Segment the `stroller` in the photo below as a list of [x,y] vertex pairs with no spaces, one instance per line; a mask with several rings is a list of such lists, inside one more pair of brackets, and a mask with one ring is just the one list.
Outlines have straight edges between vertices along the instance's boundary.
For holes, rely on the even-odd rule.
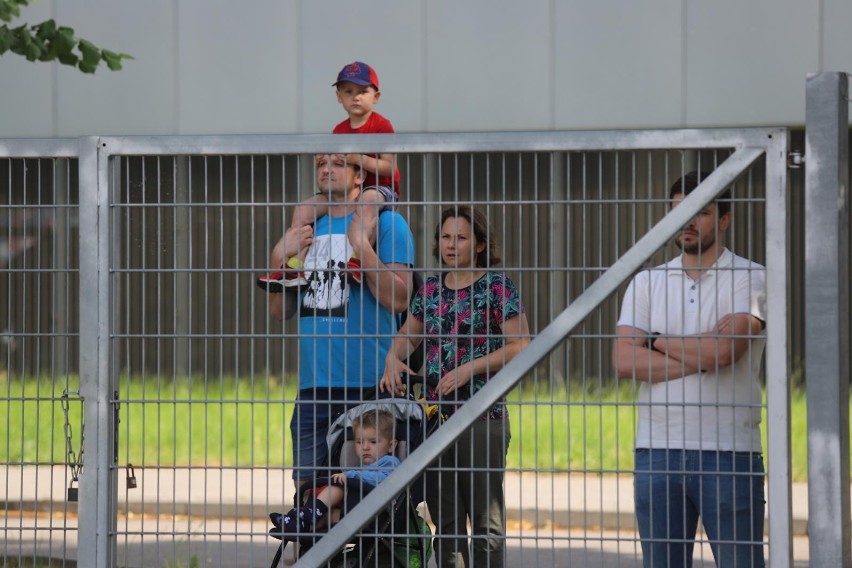
[[[379,515],[362,529],[361,533],[330,561],[329,566],[402,566],[412,568],[426,567],[431,554],[431,531],[415,508],[423,499],[423,480],[421,476],[404,491],[395,497]],[[353,420],[369,412],[384,411],[395,417],[397,445],[395,454],[401,461],[423,441],[427,425],[423,406],[411,398],[385,398],[363,403],[350,409],[334,421],[327,435],[331,469],[344,470],[358,467],[360,458],[356,455],[351,424]],[[308,551],[329,527],[298,537],[300,555]],[[356,484],[347,484],[347,501],[343,510],[348,510],[355,506],[364,493],[359,494]],[[315,482],[307,482],[297,489],[293,503],[302,503],[306,493],[315,489]],[[283,539],[279,513],[269,515],[274,526],[269,532],[274,538]],[[272,568],[278,567],[288,540],[282,540],[272,562]],[[360,490],[368,492],[373,488],[363,483]]]

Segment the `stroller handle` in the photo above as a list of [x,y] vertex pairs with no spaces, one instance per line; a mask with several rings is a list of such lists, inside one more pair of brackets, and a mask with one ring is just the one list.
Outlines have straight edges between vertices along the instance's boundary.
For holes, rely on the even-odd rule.
[[420,384],[434,389],[438,386],[439,379],[422,375],[403,373],[402,378],[408,392],[411,392],[411,390],[415,385]]

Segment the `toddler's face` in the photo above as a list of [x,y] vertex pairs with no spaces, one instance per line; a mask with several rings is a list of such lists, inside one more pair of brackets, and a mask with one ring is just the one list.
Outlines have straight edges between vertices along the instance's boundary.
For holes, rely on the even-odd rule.
[[371,112],[373,107],[378,101],[381,93],[372,86],[363,86],[348,82],[343,82],[337,85],[337,98],[340,103],[345,109],[349,115],[358,117],[366,115]]
[[355,438],[356,450],[363,464],[370,464],[374,463],[383,456],[391,454],[395,448],[396,440],[387,438],[378,433],[375,428],[367,426],[355,430]]

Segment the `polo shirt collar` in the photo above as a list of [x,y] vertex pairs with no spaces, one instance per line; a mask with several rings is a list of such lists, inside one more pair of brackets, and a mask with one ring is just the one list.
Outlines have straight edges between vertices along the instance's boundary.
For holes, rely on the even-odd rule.
[[[686,271],[683,266],[682,254],[666,263],[667,273],[669,277],[675,276],[680,277],[686,277]],[[733,254],[724,246],[722,252],[714,264],[710,266],[707,270],[729,268],[733,263]]]

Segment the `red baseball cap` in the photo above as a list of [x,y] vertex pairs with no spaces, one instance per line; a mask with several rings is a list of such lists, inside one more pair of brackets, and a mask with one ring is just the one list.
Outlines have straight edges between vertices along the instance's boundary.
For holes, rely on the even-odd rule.
[[376,90],[379,90],[379,83],[377,75],[374,69],[366,63],[356,61],[345,66],[338,74],[337,79],[333,86],[337,86],[340,82],[351,82],[358,85],[364,86],[368,86],[372,85]]

